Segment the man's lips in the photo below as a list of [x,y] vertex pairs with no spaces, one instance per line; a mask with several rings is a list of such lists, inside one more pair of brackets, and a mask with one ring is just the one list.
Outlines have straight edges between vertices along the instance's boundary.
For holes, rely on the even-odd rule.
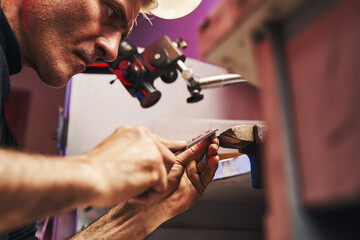
[[82,60],[85,64],[87,66],[91,65],[92,63],[91,59],[84,56],[85,55],[78,52],[75,52],[75,53],[78,57],[78,59],[79,57],[81,61]]

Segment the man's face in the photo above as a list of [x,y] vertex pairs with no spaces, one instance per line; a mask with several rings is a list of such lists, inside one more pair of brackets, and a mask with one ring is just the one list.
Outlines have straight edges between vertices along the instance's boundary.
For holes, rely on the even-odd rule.
[[21,49],[25,62],[31,67],[35,69],[44,83],[54,87],[63,87],[72,76],[85,70],[86,66],[91,64],[98,58],[108,61],[112,61],[116,58],[120,39],[129,32],[139,12],[141,5],[139,0],[23,0],[21,12],[21,23],[23,28]]

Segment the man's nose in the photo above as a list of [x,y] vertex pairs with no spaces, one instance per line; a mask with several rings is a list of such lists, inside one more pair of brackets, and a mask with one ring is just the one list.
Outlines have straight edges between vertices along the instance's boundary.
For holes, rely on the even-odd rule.
[[115,31],[112,29],[104,29],[101,36],[96,39],[96,48],[98,52],[97,53],[98,56],[105,61],[110,62],[115,60],[117,56],[118,52],[119,44],[121,40],[121,32],[119,31]]

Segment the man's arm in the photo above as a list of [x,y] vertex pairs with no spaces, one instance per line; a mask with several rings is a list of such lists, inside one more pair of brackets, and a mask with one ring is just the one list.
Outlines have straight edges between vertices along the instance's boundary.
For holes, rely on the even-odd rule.
[[90,165],[84,162],[75,160],[64,161],[62,157],[54,157],[31,154],[26,154],[14,151],[4,150],[0,150],[0,231],[7,230],[35,220],[47,215],[74,207],[78,205],[96,197],[96,191],[94,187],[98,178],[97,174]]
[[[178,156],[176,162],[169,171],[168,178],[168,187],[166,192],[150,199],[153,201],[145,201],[134,199],[127,202],[119,204],[103,216],[88,227],[71,238],[71,240],[86,239],[143,239],[154,231],[159,226],[164,222],[186,210],[192,206],[201,196],[213,178],[218,165],[219,158],[218,153],[218,140],[215,138],[210,146],[205,141],[191,148]],[[203,157],[206,151],[206,158]]]
[[85,239],[89,240],[94,239],[130,239],[134,240],[139,239],[143,239],[154,231],[161,223],[167,221],[166,216],[159,211],[159,209],[153,206],[150,207],[142,202],[134,200],[129,200],[128,202],[119,204],[113,208],[98,220],[82,231],[73,236],[70,240],[76,240]]
[[[167,189],[167,170],[173,163],[173,159],[169,159],[168,154],[170,150],[159,141],[157,137],[144,128],[132,128],[124,126],[120,128],[95,148],[88,153],[72,157],[57,157],[23,153],[0,149],[0,232],[10,230],[45,216],[76,207],[89,205],[97,207],[108,207],[142,194],[148,191],[161,192]],[[179,149],[185,147],[186,143],[178,143],[172,146]]]

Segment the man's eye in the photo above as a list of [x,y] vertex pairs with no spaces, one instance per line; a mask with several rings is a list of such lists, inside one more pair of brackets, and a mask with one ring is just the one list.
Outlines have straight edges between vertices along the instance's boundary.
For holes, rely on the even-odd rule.
[[112,7],[108,6],[107,5],[108,15],[109,19],[111,19],[115,17],[116,15],[116,13]]

